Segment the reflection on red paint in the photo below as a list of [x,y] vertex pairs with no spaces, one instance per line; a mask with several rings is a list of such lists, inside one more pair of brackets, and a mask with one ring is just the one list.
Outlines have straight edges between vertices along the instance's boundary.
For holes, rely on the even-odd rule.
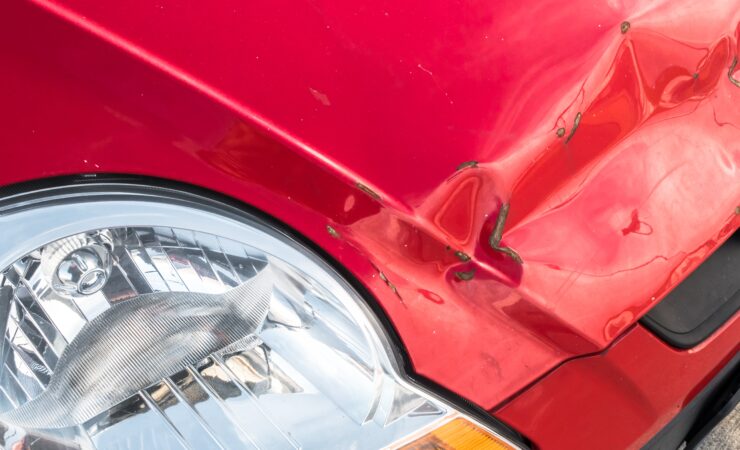
[[444,299],[442,297],[435,293],[431,291],[424,289],[418,289],[419,293],[423,295],[426,298],[434,303],[439,304],[440,304],[444,303]]
[[433,217],[433,223],[443,232],[459,242],[469,242],[475,231],[473,227],[475,223],[473,219],[479,197],[479,193],[481,182],[480,178],[473,176],[461,178],[459,182],[451,189],[446,189],[444,201],[440,206],[438,210]]

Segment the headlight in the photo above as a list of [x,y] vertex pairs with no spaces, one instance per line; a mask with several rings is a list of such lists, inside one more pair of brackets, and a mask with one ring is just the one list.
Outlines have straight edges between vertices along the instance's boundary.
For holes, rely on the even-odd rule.
[[0,419],[4,448],[26,448],[30,440],[63,448],[167,449],[172,448],[444,448],[482,448],[512,448],[514,444],[432,395],[406,382],[398,373],[395,356],[384,333],[355,290],[313,252],[257,218],[211,199],[166,189],[117,184],[96,184],[59,188],[11,197],[0,204],[0,329],[5,334],[0,347]]

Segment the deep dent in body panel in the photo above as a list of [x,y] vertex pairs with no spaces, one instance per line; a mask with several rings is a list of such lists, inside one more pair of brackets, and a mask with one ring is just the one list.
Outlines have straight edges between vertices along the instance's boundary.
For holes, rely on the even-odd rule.
[[[724,78],[737,47],[737,16],[704,28],[705,34],[686,36],[692,18],[680,17],[668,24],[659,22],[668,5],[656,5],[652,11],[624,8],[606,13],[605,31],[589,42],[583,56],[561,50],[556,68],[551,60],[522,71],[510,98],[488,100],[501,103],[503,113],[492,116],[489,130],[477,127],[455,133],[459,139],[475,133],[490,137],[471,153],[469,143],[446,151],[467,161],[445,175],[398,162],[410,179],[427,174],[435,180],[431,191],[421,187],[411,195],[394,188],[396,165],[386,165],[389,179],[376,179],[349,169],[358,161],[315,158],[308,164],[299,153],[319,154],[332,146],[319,139],[300,141],[303,130],[286,125],[275,139],[274,122],[234,120],[219,142],[204,144],[182,138],[176,144],[234,179],[248,179],[323,217],[319,230],[329,221],[336,234],[324,229],[317,241],[331,252],[346,248],[382,273],[376,295],[397,326],[418,371],[489,408],[522,386],[517,377],[531,378],[566,357],[603,348],[676,282],[675,274],[688,249],[697,248],[712,230],[735,227],[735,221],[717,213],[695,214],[696,204],[706,200],[703,211],[731,211],[738,201],[718,188],[731,184],[737,159],[737,119],[731,114],[737,98],[733,84]],[[286,176],[275,177],[252,162],[262,158],[254,149],[262,147]],[[489,244],[492,235],[522,256],[522,265]],[[438,361],[436,349],[457,341],[453,364]],[[650,280],[633,285],[621,298],[607,295],[616,286],[634,278]],[[451,93],[444,68],[421,61],[411,66],[435,67],[434,78]],[[502,204],[510,204],[505,230],[495,233]],[[482,344],[496,360],[496,367],[473,356]],[[243,194],[242,198],[280,217],[276,207]],[[322,114],[342,108],[342,96],[331,90],[332,108],[321,108]],[[650,228],[652,233],[623,233],[632,223],[633,210],[640,223],[637,231]],[[240,102],[221,102],[241,116],[249,115]],[[509,351],[505,344],[516,336],[527,351]],[[701,170],[716,175],[702,187],[691,181],[700,178]],[[458,366],[473,360],[471,370],[453,373],[442,366]],[[516,41],[501,22],[498,42]],[[203,92],[232,99],[238,96],[227,89]],[[691,232],[678,233],[671,224],[678,217]],[[682,249],[671,253],[666,243],[678,236]],[[564,18],[554,15],[542,19],[548,29]],[[127,171],[124,163],[109,161],[105,169]],[[449,246],[471,257],[466,262],[445,248]],[[473,272],[475,277],[462,284],[456,274]],[[440,89],[434,88],[430,98],[446,101]],[[382,128],[385,135],[402,134],[400,128]],[[574,61],[589,69],[578,71],[568,67]],[[476,324],[468,332],[459,328],[462,322]],[[688,163],[671,173],[674,160]],[[209,85],[207,77],[201,77],[197,90]],[[718,191],[716,198],[706,199],[705,192]],[[547,72],[561,74],[556,84]],[[236,196],[241,192],[234,184],[229,192]],[[454,105],[465,105],[457,92]],[[302,172],[311,183],[297,181]],[[483,70],[493,72],[496,67],[484,64]],[[329,168],[315,169],[318,160]],[[731,164],[719,163],[720,155]]]

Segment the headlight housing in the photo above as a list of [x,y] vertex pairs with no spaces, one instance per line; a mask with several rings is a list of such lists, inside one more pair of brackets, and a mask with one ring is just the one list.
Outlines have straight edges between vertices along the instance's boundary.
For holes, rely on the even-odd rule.
[[465,442],[495,445],[489,448],[514,448],[514,444],[430,394],[407,382],[399,373],[394,352],[383,330],[355,290],[315,253],[269,224],[236,208],[205,197],[175,190],[114,183],[100,183],[43,190],[11,197],[0,203],[0,330],[5,334],[0,349],[0,419],[4,431],[3,442],[7,449],[31,439],[71,448],[379,448],[383,447],[464,448]]

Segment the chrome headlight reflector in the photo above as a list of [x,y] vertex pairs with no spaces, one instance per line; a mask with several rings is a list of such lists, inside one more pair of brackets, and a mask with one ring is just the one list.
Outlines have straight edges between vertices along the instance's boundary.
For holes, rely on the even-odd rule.
[[[393,352],[384,333],[357,293],[338,273],[307,248],[261,220],[219,202],[176,191],[115,184],[63,188],[13,197],[0,204],[0,331],[4,333],[0,351],[0,438],[7,449],[31,436],[72,448],[373,448],[406,445],[421,449],[433,433],[464,417],[451,406],[412,385],[399,375]],[[462,419],[482,433],[510,446],[505,439],[468,418]]]

